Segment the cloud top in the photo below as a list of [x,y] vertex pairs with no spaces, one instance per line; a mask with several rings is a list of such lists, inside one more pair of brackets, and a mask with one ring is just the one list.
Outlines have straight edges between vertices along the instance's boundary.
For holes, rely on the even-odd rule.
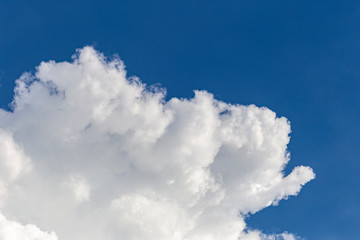
[[[34,74],[25,73],[17,80],[12,113],[0,109],[0,163],[3,167],[0,180],[0,193],[6,197],[0,209],[11,221],[2,216],[0,230],[8,228],[19,234],[31,228],[35,235],[28,240],[122,239],[177,240],[296,239],[293,235],[286,233],[268,236],[256,231],[248,231],[243,217],[249,213],[254,213],[292,195],[297,195],[303,185],[315,177],[311,167],[297,166],[288,176],[284,176],[283,170],[289,160],[287,145],[289,141],[290,123],[283,117],[276,117],[275,113],[264,107],[233,105],[214,99],[213,95],[205,91],[195,91],[194,98],[165,100],[165,90],[148,86],[135,77],[127,77],[123,62],[116,58],[109,60],[91,47],[84,47],[75,54],[72,62],[42,62]],[[17,222],[35,224],[24,226]],[[39,229],[56,232],[48,234]]]

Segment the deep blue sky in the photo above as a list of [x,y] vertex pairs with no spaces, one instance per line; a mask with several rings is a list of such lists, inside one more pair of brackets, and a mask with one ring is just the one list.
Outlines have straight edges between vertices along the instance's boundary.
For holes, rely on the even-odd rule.
[[0,0],[0,106],[5,108],[11,100],[14,81],[25,71],[33,71],[40,61],[52,59],[59,61],[69,60],[75,49],[89,44],[109,56],[117,52],[124,61],[130,74],[139,76],[146,83],[159,83],[168,89],[168,97],[191,97],[193,89],[205,89],[213,93],[216,98],[232,103],[251,104],[268,107],[291,121],[293,133],[289,147],[292,157],[289,168],[301,164],[312,166],[318,177],[305,186],[300,195],[281,202],[279,206],[266,209],[248,219],[251,227],[263,229],[267,232],[289,231],[311,240],[358,240],[360,233],[360,161],[360,130],[359,126],[360,106],[360,1],[333,0],[321,1],[292,0],[274,1],[241,0],[203,1],[190,0],[110,1],[105,2],[69,0],[56,1],[22,0]]

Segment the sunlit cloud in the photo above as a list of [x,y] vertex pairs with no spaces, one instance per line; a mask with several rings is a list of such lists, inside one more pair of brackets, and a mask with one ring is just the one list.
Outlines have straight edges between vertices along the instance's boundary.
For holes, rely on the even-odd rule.
[[217,100],[208,91],[196,91],[192,99],[173,98],[166,102],[164,89],[149,87],[135,77],[127,77],[123,62],[116,58],[109,60],[91,47],[84,47],[75,54],[72,62],[42,62],[34,74],[26,73],[16,81],[16,85],[12,111],[0,110],[0,193],[1,199],[0,238],[7,240],[76,240],[80,239],[95,240],[132,240],[136,239],[161,240],[234,240],[276,239],[292,240],[297,238],[289,233],[275,233],[270,236],[246,227],[245,216],[257,212],[286,198],[298,194],[303,185],[315,177],[311,167],[298,166],[288,175],[284,175],[284,168],[290,159],[286,148],[289,142],[290,124],[286,118],[280,117],[266,107],[247,106],[230,104]]

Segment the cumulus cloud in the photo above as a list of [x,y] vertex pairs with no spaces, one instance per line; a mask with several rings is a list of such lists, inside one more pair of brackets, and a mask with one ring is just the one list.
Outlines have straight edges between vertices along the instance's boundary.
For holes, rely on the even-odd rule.
[[2,200],[0,223],[0,235],[1,239],[72,240],[82,239],[133,240],[137,239],[160,240],[215,240],[298,239],[293,235],[288,233],[269,235],[247,229],[244,216],[261,210],[299,192],[302,186],[315,177],[311,167],[298,166],[286,177],[283,171],[290,158],[286,148],[289,141],[290,125],[285,117],[277,117],[275,113],[264,107],[233,105],[214,99],[213,95],[205,91],[196,91],[192,99],[173,98],[166,102],[164,89],[149,87],[135,77],[127,77],[123,62],[116,58],[109,60],[91,47],[84,47],[75,54],[72,62],[42,62],[37,68],[35,74],[25,73],[16,82],[12,112],[0,110],[0,195]]
[[0,239],[5,240],[57,240],[57,237],[54,232],[48,233],[42,231],[37,227],[34,225],[29,224],[25,226],[24,226],[19,223],[12,221],[7,220],[0,212]]

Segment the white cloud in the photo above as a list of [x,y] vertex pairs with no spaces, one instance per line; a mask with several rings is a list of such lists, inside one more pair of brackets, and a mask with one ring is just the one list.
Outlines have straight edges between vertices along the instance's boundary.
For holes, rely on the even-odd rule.
[[13,181],[17,179],[20,174],[27,173],[32,169],[30,163],[31,161],[29,157],[24,154],[23,150],[13,139],[12,135],[4,130],[0,129],[0,164],[3,164],[1,169],[5,170],[0,175],[9,181]]
[[[293,235],[286,233],[278,235],[265,235],[260,232],[247,230],[243,215],[256,212],[292,195],[297,195],[303,185],[315,177],[311,168],[301,166],[294,169],[288,176],[284,176],[283,170],[289,160],[287,145],[289,141],[290,125],[286,119],[276,117],[275,113],[266,108],[228,104],[214,99],[212,94],[205,91],[195,91],[194,98],[164,100],[164,90],[149,88],[135,77],[127,78],[123,63],[117,59],[110,61],[89,46],[77,51],[73,62],[42,62],[34,75],[26,73],[16,83],[13,112],[0,110],[0,141],[7,143],[6,147],[0,147],[0,161],[4,166],[0,191],[7,196],[1,208],[2,213],[19,222],[35,224],[30,226],[56,232],[59,240],[96,239],[201,240],[270,239],[297,239]],[[55,239],[55,235],[44,234],[42,240]],[[14,231],[21,235],[24,227],[16,227]]]
[[19,223],[12,221],[7,220],[0,212],[0,239],[5,240],[57,240],[57,236],[54,232],[48,233],[42,231],[37,227],[31,224],[24,226]]
[[89,201],[90,199],[90,194],[91,188],[89,184],[85,178],[80,174],[70,174],[69,176],[64,183],[65,186],[69,187],[72,191],[77,202],[78,201],[80,203],[85,201]]

